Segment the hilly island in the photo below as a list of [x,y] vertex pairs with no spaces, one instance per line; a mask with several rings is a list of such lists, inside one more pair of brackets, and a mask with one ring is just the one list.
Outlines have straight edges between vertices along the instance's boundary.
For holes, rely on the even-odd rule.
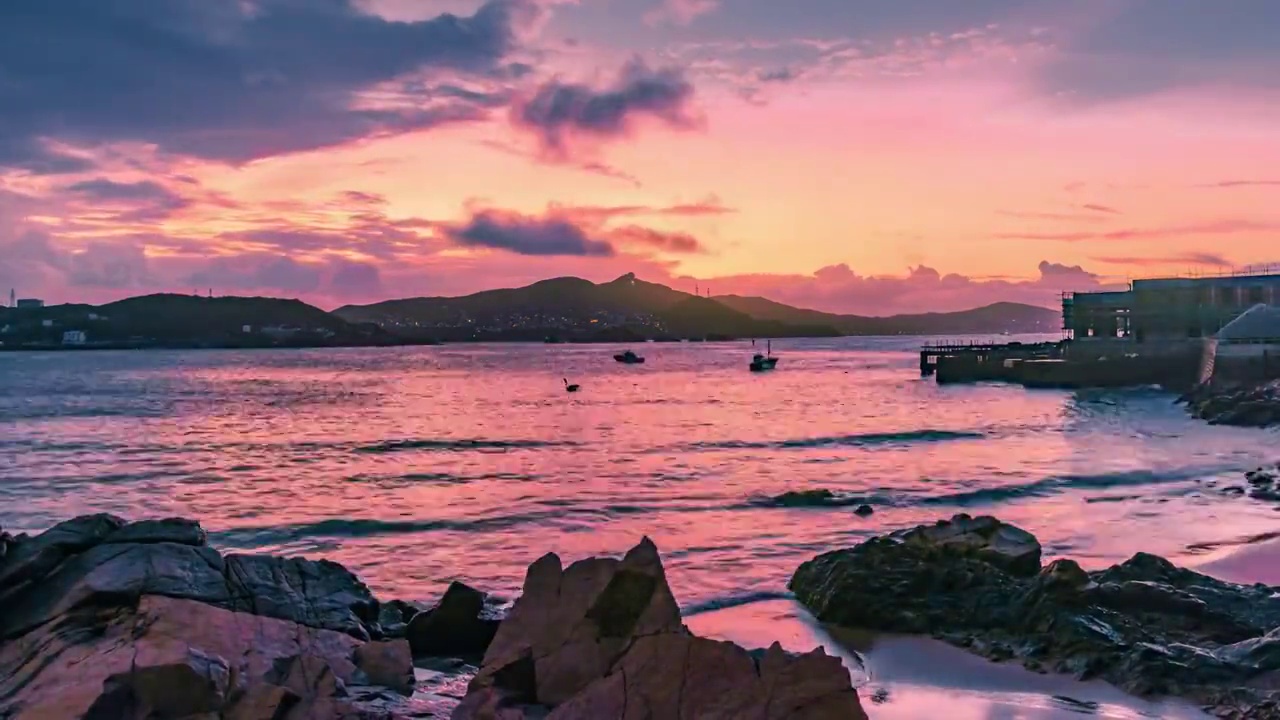
[[71,304],[26,308],[0,308],[0,349],[331,347],[382,346],[483,341],[619,342],[882,335],[987,334],[1054,331],[1058,324],[1055,310],[1015,303],[1000,303],[963,311],[877,317],[835,314],[793,307],[758,297],[726,296],[702,297],[627,275],[610,282],[596,283],[573,277],[554,278],[519,288],[490,290],[459,297],[420,297],[341,307],[331,312],[291,299],[160,294],[136,297],[102,305]]

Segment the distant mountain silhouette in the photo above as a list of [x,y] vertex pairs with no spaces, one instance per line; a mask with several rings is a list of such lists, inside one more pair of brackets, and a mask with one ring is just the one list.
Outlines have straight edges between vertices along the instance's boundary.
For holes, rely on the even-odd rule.
[[1060,312],[1021,303],[1002,302],[963,311],[892,315],[883,317],[835,314],[793,307],[764,298],[724,295],[713,298],[729,307],[757,318],[787,323],[821,324],[836,328],[843,335],[929,335],[954,334],[1044,333],[1057,332],[1060,328]]
[[102,305],[68,304],[29,309],[7,309],[0,312],[0,328],[9,327],[0,337],[6,347],[28,344],[60,345],[64,331],[83,330],[90,345],[182,347],[249,347],[301,345],[314,346],[399,344],[399,339],[374,325],[359,326],[297,299],[250,297],[206,297],[176,294],[155,294],[130,298]]
[[600,285],[577,277],[552,278],[519,288],[485,291],[461,297],[426,297],[386,301],[369,305],[348,305],[333,311],[336,316],[352,322],[371,322],[405,336],[426,335],[448,340],[477,339],[531,340],[552,337],[573,340],[612,340],[698,338],[835,336],[840,333],[830,325],[780,322],[751,316],[717,301],[637,279],[632,273]]
[[577,277],[552,278],[519,288],[485,291],[461,297],[422,297],[340,307],[333,313],[347,321],[375,323],[401,335],[429,335],[443,339],[539,339],[543,337],[584,340],[599,339],[770,337],[919,334],[996,334],[1004,332],[1052,332],[1058,328],[1058,312],[1017,303],[1002,303],[960,312],[874,317],[835,314],[792,307],[763,298],[731,295],[704,298],[659,284],[642,281],[629,274],[610,282],[596,284]]
[[1054,332],[1059,327],[1056,311],[1014,303],[1001,303],[959,312],[873,317],[835,314],[793,307],[763,298],[730,295],[708,298],[640,280],[631,274],[599,285],[576,277],[555,278],[519,288],[487,291],[461,297],[424,297],[345,306],[330,313],[297,300],[256,297],[207,297],[159,293],[101,305],[70,304],[28,309],[0,308],[0,346],[7,350],[34,347],[61,347],[66,331],[83,331],[87,347],[309,347],[413,344],[441,340],[628,342],[648,340],[816,337],[847,335],[950,334],[996,334],[1004,332]]

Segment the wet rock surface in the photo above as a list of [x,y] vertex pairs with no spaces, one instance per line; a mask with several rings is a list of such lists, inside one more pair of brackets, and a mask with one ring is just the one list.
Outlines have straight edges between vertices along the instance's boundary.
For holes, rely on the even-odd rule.
[[776,496],[755,498],[754,504],[762,506],[786,508],[825,507],[838,507],[857,506],[868,507],[866,498],[862,496],[837,493],[827,489],[813,489],[784,492]]
[[196,522],[177,519],[129,523],[110,515],[91,515],[70,520],[34,537],[4,535],[0,569],[0,717],[9,720],[48,718],[167,718],[294,719],[423,717],[413,699],[414,673],[408,640],[390,637],[378,620],[386,614],[366,587],[344,568],[333,563],[250,555],[222,555],[205,545],[206,535]]
[[[431,717],[596,720],[634,718],[858,720],[865,717],[844,665],[820,650],[792,656],[776,645],[760,652],[693,636],[684,628],[655,547],[647,539],[621,559],[588,559],[565,568],[553,554],[530,565],[522,596],[501,621],[491,597],[456,582],[430,611],[401,601],[379,602],[355,576],[335,563],[252,555],[222,555],[206,545],[206,532],[195,522],[177,519],[131,523],[107,514],[69,520],[35,537],[0,535],[0,719],[156,720],[163,718],[238,720],[388,720]],[[484,657],[478,670],[465,661],[416,656]]]
[[452,582],[435,607],[412,615],[405,632],[415,656],[442,657],[481,658],[496,636],[501,619],[500,613],[491,605],[487,594],[459,582]]
[[1137,695],[1174,695],[1196,700],[1221,718],[1275,718],[1280,695],[1280,596],[1274,587],[1230,584],[1178,567],[1157,556],[1143,553],[1103,571],[1087,572],[1072,560],[1058,560],[1040,568],[1040,546],[1029,533],[991,518],[960,517],[873,539],[853,548],[823,554],[799,567],[789,584],[794,594],[823,622],[870,630],[931,635],[996,661],[1018,659],[1031,669],[1067,672],[1083,679],[1100,678]]
[[464,700],[452,716],[457,720],[547,718],[551,720],[605,720],[629,718],[664,718],[769,720],[787,718],[858,720],[865,717],[848,673],[838,658],[828,656],[819,648],[806,655],[790,655],[776,645],[761,653],[752,653],[733,644],[695,637],[684,627],[655,546],[647,538],[620,560],[593,558],[563,567],[559,558],[549,553],[529,566],[522,593],[501,625]]
[[1249,427],[1270,427],[1280,425],[1280,380],[1269,383],[1249,386],[1225,386],[1201,385],[1180,398],[1181,402],[1185,403],[1193,416],[1215,424]]

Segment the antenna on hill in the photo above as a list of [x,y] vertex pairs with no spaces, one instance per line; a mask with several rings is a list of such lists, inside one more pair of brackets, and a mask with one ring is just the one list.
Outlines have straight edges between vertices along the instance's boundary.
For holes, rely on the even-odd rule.
[[211,287],[208,291],[208,296],[211,300],[214,297],[212,288]]

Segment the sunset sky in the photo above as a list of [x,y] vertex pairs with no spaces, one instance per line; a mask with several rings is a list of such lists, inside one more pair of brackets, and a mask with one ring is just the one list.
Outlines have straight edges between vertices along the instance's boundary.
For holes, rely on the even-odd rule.
[[971,307],[1002,299],[1052,305],[1061,291],[1110,286],[1143,275],[1213,271],[1280,260],[1280,6],[1272,0],[492,0],[7,0],[0,4],[0,287],[53,302],[102,301],[163,290],[298,297],[325,307],[406,296],[459,294],[568,274],[604,281],[628,272],[682,288],[753,294],[824,310],[876,314]]

